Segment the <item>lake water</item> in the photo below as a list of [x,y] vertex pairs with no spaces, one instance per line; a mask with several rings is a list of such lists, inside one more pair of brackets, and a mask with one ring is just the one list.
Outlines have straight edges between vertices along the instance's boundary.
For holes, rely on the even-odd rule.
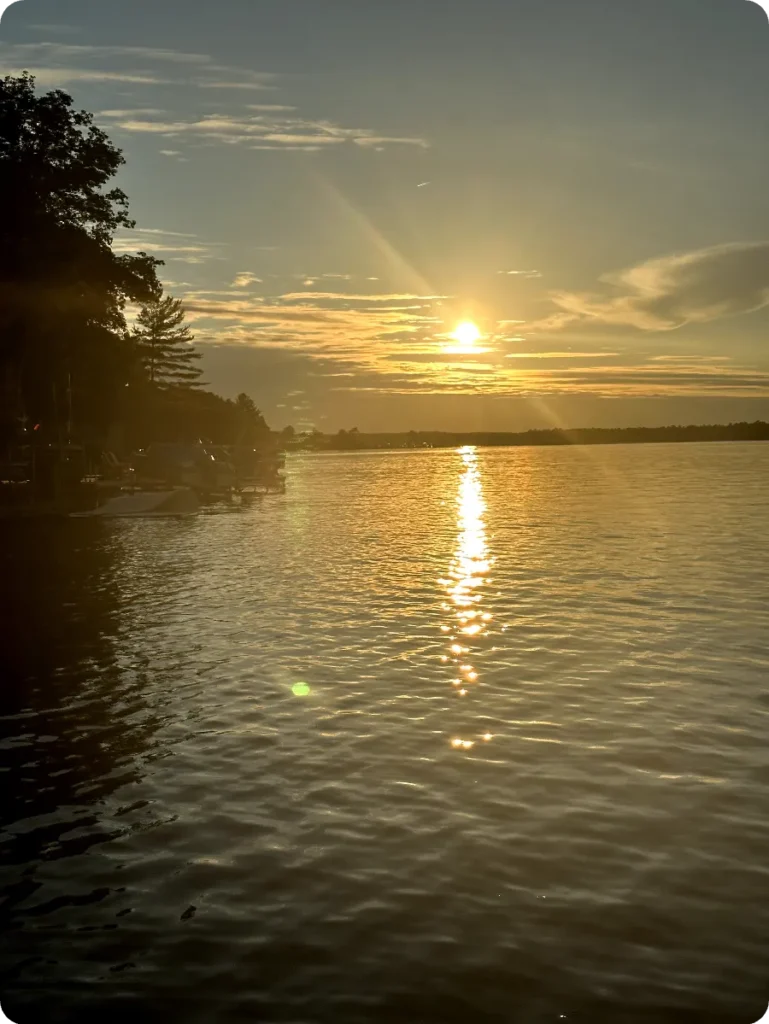
[[4,625],[0,741],[1,1004],[13,1022],[152,1021],[352,1024],[359,1022],[757,1021],[769,1002],[769,444],[714,444],[296,455],[287,461],[288,492],[181,521],[5,522],[0,543]]

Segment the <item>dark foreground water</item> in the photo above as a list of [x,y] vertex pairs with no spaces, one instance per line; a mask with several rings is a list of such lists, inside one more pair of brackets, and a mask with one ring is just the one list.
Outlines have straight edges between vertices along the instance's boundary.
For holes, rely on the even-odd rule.
[[151,1021],[349,1024],[360,1022],[757,1021],[769,1000],[769,445],[710,445],[297,456],[290,462],[287,494],[181,521],[3,523],[0,544],[3,629],[0,711],[0,1004],[14,1022]]

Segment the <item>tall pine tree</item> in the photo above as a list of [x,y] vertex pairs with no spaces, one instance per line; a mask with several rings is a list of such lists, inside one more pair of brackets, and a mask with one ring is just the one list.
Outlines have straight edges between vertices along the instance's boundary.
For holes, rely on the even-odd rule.
[[196,365],[201,356],[192,345],[193,337],[189,327],[184,323],[185,313],[181,300],[168,296],[163,299],[162,295],[141,307],[138,317],[134,337],[143,372],[150,384],[162,388],[193,388],[201,386],[201,369]]

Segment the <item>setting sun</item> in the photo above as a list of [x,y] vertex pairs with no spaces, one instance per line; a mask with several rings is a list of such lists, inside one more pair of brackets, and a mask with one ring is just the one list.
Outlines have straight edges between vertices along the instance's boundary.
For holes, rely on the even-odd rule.
[[453,338],[463,346],[471,346],[480,339],[481,335],[480,331],[476,325],[470,321],[464,321],[458,324],[452,335]]

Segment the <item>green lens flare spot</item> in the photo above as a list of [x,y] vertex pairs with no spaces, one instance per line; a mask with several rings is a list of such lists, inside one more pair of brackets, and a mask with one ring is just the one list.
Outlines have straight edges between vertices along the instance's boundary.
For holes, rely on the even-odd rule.
[[292,691],[295,696],[300,697],[308,696],[310,693],[310,688],[308,684],[300,681],[293,684]]

